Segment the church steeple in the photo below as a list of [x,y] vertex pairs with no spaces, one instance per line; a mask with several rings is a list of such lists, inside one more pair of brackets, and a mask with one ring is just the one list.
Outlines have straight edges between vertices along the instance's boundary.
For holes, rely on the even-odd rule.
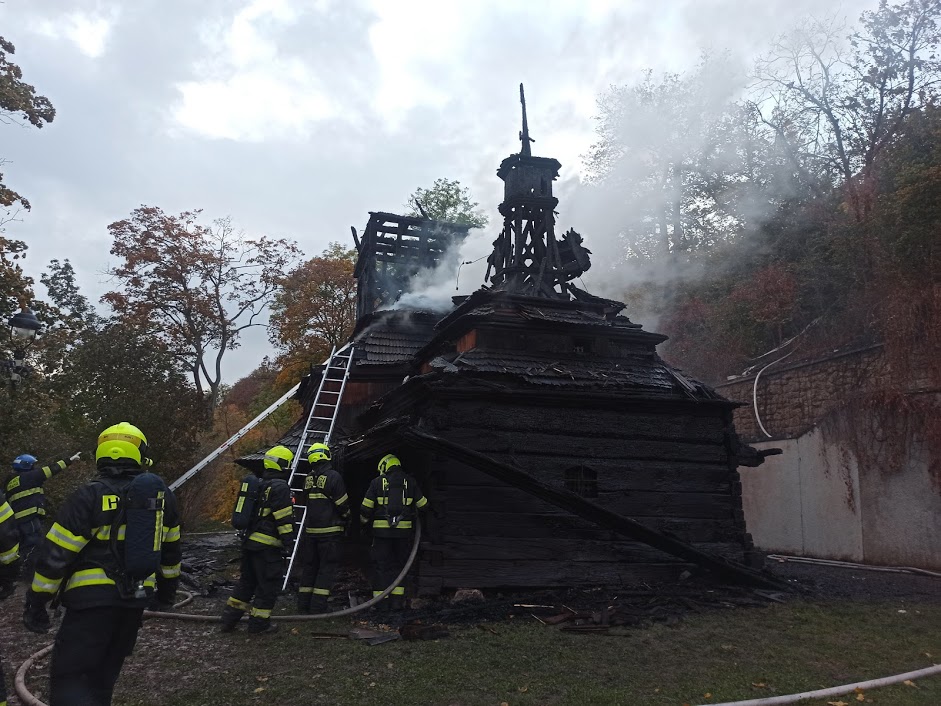
[[588,251],[581,246],[581,236],[572,230],[565,234],[562,240],[556,240],[554,213],[558,200],[552,195],[552,183],[558,176],[561,164],[553,158],[533,157],[531,148],[524,90],[520,83],[520,98],[522,110],[521,152],[508,157],[501,162],[497,175],[505,182],[504,199],[498,209],[504,217],[503,232],[494,242],[494,250],[489,258],[486,278],[494,289],[536,296],[568,298],[568,283],[590,267]]

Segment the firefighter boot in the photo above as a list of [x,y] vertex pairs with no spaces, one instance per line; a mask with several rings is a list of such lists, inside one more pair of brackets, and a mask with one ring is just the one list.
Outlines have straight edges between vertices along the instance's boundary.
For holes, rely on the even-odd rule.
[[314,595],[310,605],[310,612],[314,614],[322,614],[328,612],[327,596],[319,595]]
[[278,631],[278,625],[267,618],[263,618],[256,616],[251,616],[248,621],[247,632],[251,634],[257,634],[272,633]]
[[307,614],[311,613],[311,608],[312,594],[308,592],[303,592],[297,594],[297,612],[300,614]]
[[227,633],[233,631],[245,612],[230,606],[226,606],[221,617],[221,621],[220,632]]
[[404,611],[406,606],[405,601],[405,595],[397,595],[393,594],[389,599],[389,607],[390,611],[396,613]]

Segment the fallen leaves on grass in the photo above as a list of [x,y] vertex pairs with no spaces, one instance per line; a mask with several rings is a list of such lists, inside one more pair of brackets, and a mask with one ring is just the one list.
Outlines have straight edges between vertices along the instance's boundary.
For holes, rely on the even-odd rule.
[[904,684],[911,687],[915,688],[919,688],[915,682],[911,680],[906,680],[902,683]]
[[254,693],[258,694],[263,692],[265,691],[265,687],[259,687],[254,690]]
[[848,703],[841,700],[842,701],[828,701],[827,704],[829,706],[850,706]]
[[767,684],[763,682],[752,682],[752,686],[758,688],[766,688]]
[[520,686],[522,687],[518,687],[518,691],[521,693],[526,693],[528,690],[528,686]]

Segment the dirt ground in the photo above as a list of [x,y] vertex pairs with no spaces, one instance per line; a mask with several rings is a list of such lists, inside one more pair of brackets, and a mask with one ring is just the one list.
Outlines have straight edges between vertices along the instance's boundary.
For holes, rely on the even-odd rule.
[[[781,621],[795,630],[794,640],[804,630],[859,631],[856,640],[878,642],[880,632],[904,645],[931,655],[921,667],[936,661],[941,645],[924,641],[925,633],[941,634],[941,579],[769,561],[772,572],[796,587],[794,595],[717,585],[700,576],[670,585],[582,591],[537,591],[521,594],[487,592],[483,603],[454,604],[449,596],[434,600],[417,600],[413,611],[381,619],[353,617],[303,623],[282,623],[282,636],[273,635],[261,649],[242,632],[222,637],[213,623],[149,621],[142,630],[135,655],[128,660],[114,700],[116,704],[163,704],[270,703],[277,694],[281,703],[384,703],[388,697],[399,703],[623,703],[624,684],[615,679],[605,688],[591,686],[606,673],[603,669],[582,688],[570,678],[555,686],[553,676],[544,676],[542,696],[535,685],[507,696],[492,695],[485,684],[465,690],[459,678],[453,685],[443,675],[455,657],[450,651],[472,650],[464,659],[472,679],[481,640],[504,641],[501,651],[521,650],[517,661],[525,661],[528,652],[543,650],[565,668],[567,655],[557,651],[560,639],[586,654],[610,649],[611,642],[576,632],[580,621],[585,631],[627,637],[639,645],[681,623],[691,625],[690,641],[698,640],[695,630],[716,631],[734,614],[744,643],[750,631],[766,632]],[[187,588],[201,594],[184,611],[218,615],[237,571],[235,541],[231,533],[187,537],[184,564],[190,569]],[[0,645],[12,704],[20,703],[12,693],[13,671],[27,656],[51,641],[51,636],[32,635],[21,626],[24,586],[0,607]],[[377,682],[385,656],[428,665],[443,660],[422,678],[441,681],[440,691],[410,692],[408,686],[398,686],[385,696]],[[439,624],[455,638],[372,647],[346,639],[351,630],[368,629],[385,633],[408,623]],[[776,693],[786,693],[785,680],[828,679],[856,680],[854,666],[838,664],[839,641],[832,660],[824,650],[806,675],[781,673]],[[343,660],[345,686],[329,698],[327,689],[316,699],[299,698],[305,684],[326,684],[337,658]],[[333,601],[333,611],[347,606],[350,592],[366,594],[362,573],[346,571]],[[940,683],[933,696],[904,692],[883,704],[941,704]],[[634,703],[688,704],[686,692],[674,699],[668,687],[653,687],[649,696]],[[663,664],[662,675],[676,673],[674,688],[683,689],[686,667],[680,647],[670,656],[681,664]],[[31,671],[28,682],[34,694],[46,693],[46,659]],[[719,675],[713,668],[716,695],[727,679],[733,694],[736,675]],[[890,656],[859,669],[898,669]],[[280,598],[276,612],[293,613],[293,596]],[[571,611],[583,619],[551,625],[560,612]],[[915,626],[909,641],[901,615]],[[355,668],[359,660],[366,667],[364,679]],[[811,683],[808,689],[845,682]],[[867,677],[885,676],[895,672],[864,673]],[[867,627],[868,615],[882,616]],[[630,682],[638,689],[643,673]],[[765,686],[764,676],[750,683]],[[498,671],[509,667],[497,660]],[[810,637],[820,645],[827,639]]]

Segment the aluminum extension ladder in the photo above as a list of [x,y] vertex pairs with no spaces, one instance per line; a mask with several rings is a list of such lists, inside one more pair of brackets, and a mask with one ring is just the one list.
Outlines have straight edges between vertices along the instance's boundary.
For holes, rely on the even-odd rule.
[[294,498],[302,498],[304,502],[296,502],[294,506],[295,538],[290,554],[290,558],[281,589],[286,589],[301,541],[306,519],[307,503],[304,495],[307,473],[298,471],[299,463],[302,457],[306,458],[306,450],[309,444],[319,441],[328,444],[334,430],[337,416],[352,364],[354,347],[351,342],[339,349],[334,348],[324,365],[323,375],[295,452],[288,481]]

